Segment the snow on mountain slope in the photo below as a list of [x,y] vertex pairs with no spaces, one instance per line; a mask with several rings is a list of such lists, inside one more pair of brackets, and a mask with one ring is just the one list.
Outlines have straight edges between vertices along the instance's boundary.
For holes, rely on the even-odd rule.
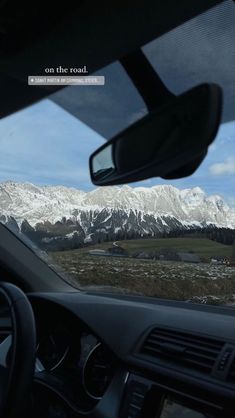
[[235,210],[229,207],[220,196],[206,196],[205,192],[198,187],[188,189],[180,190],[170,185],[160,185],[149,188],[139,187],[133,188],[129,186],[99,188],[90,192],[86,192],[73,188],[69,188],[62,186],[38,186],[28,183],[18,183],[10,181],[0,183],[0,215],[13,216],[19,224],[25,219],[33,226],[39,222],[50,221],[52,224],[64,217],[68,219],[74,217],[74,209],[78,210],[77,218],[80,218],[81,212],[99,212],[106,209],[106,216],[113,211],[121,210],[127,213],[131,211],[140,213],[140,216],[146,215],[150,215],[156,218],[162,218],[164,224],[164,217],[173,217],[185,225],[204,225],[214,224],[221,227],[235,228]]

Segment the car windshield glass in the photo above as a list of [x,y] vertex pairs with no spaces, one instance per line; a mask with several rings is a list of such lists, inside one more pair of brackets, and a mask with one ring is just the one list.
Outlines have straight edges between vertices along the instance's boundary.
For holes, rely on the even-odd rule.
[[[23,110],[0,121],[0,146],[2,163],[0,169],[0,221],[20,237],[49,255],[48,262],[79,289],[127,293],[155,297],[205,303],[221,304],[234,303],[235,293],[235,117],[233,113],[234,89],[228,89],[227,69],[223,74],[223,66],[217,65],[212,77],[203,75],[205,68],[184,67],[184,80],[180,68],[180,60],[173,68],[170,60],[174,41],[179,46],[180,29],[185,28],[180,41],[188,43],[187,23],[145,46],[143,50],[168,86],[177,95],[194,85],[204,82],[216,82],[223,87],[225,94],[225,109],[222,122],[215,141],[211,145],[207,156],[199,168],[192,176],[177,180],[166,180],[155,178],[122,186],[96,188],[90,181],[88,162],[90,154],[106,140],[145,115],[147,111],[146,106],[120,64],[115,63],[97,73],[106,77],[106,86],[69,87]],[[201,28],[208,23],[207,17],[210,11],[197,18]],[[203,39],[215,39],[201,30],[205,35],[197,41],[203,45]],[[193,62],[185,56],[189,46],[184,50],[184,61]],[[157,56],[162,58],[161,65],[155,60]],[[225,51],[221,40],[221,51]],[[215,23],[212,32],[217,30]],[[229,12],[226,19],[231,19]]]

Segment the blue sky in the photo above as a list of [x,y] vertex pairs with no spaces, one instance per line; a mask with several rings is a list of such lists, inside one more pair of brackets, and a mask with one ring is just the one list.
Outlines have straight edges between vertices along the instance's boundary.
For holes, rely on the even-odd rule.
[[[51,101],[47,99],[0,121],[0,150],[1,154],[0,181],[11,180],[21,182],[30,182],[41,185],[62,185],[75,187],[85,190],[90,190],[94,189],[89,177],[88,162],[89,155],[104,142],[103,138],[83,123]],[[133,184],[148,187],[159,184],[171,184],[181,188],[201,187],[208,194],[219,194],[229,203],[235,207],[235,121],[221,125],[216,139],[210,149],[207,157],[193,176],[175,181],[167,181],[156,178]]]

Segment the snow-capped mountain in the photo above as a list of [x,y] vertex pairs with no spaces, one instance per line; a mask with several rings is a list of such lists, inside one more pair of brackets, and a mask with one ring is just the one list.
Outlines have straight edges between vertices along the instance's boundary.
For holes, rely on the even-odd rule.
[[62,217],[71,218],[75,209],[79,212],[84,211],[99,211],[105,209],[133,211],[158,217],[170,216],[185,224],[214,224],[221,227],[235,228],[235,210],[227,205],[220,196],[214,195],[208,197],[202,189],[198,187],[188,189],[180,190],[170,185],[160,185],[149,188],[139,187],[133,188],[129,186],[98,188],[90,192],[86,192],[73,188],[67,188],[63,186],[38,186],[28,183],[19,183],[9,181],[0,183],[0,214],[14,217],[19,224],[25,219],[33,226],[39,222],[49,221],[53,223],[61,219]]
[[161,185],[148,188],[141,187],[133,188],[128,186],[99,188],[88,192],[62,186],[38,186],[28,183],[19,183],[9,181],[0,183],[0,220],[9,226],[29,235],[36,231],[44,242],[50,242],[50,240],[76,238],[80,244],[90,240],[94,242],[108,235],[113,239],[120,233],[127,234],[135,233],[139,236],[152,235],[177,229],[187,229],[205,227],[210,225],[226,228],[235,229],[235,210],[227,205],[221,197],[216,195],[207,196],[201,188],[197,187],[190,189],[180,190],[170,185]]

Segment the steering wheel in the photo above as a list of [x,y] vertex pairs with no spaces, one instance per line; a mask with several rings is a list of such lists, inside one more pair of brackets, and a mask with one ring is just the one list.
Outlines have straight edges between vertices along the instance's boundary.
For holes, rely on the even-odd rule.
[[[35,321],[33,311],[30,303],[27,297],[19,288],[12,284],[4,282],[0,282],[0,314],[7,306],[8,318],[10,313],[11,324],[10,335],[0,345],[0,418],[25,418],[27,409],[27,402],[29,398],[29,392],[31,388],[34,373],[35,363],[36,341]],[[5,326],[0,316],[0,335],[4,330]],[[5,355],[4,350],[3,344],[5,344]]]

